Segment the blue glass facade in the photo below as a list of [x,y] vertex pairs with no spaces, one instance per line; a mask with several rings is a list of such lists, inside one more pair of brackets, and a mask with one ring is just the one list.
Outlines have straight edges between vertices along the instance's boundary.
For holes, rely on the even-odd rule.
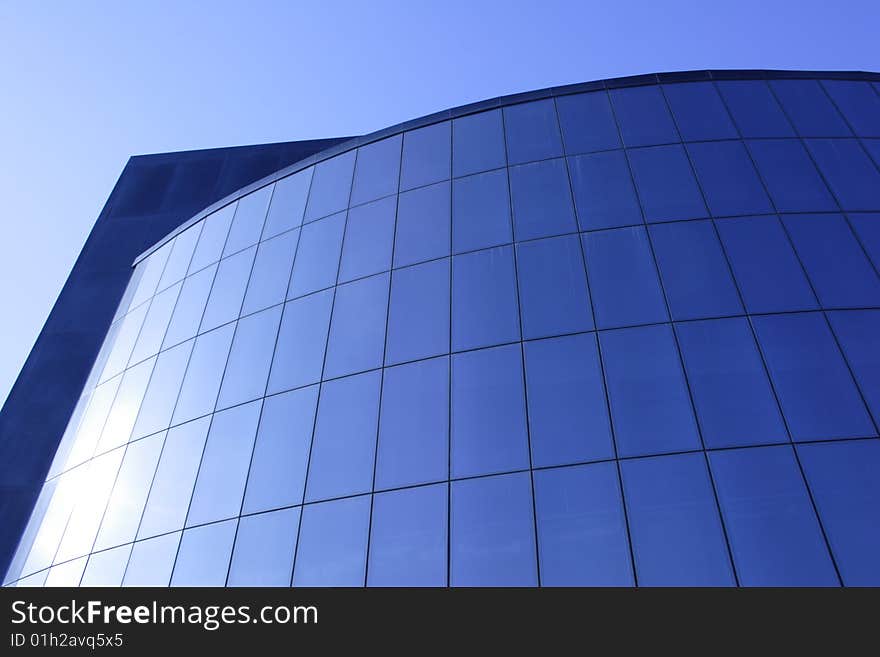
[[19,585],[524,586],[880,586],[880,437],[880,86],[866,77],[739,74],[600,83],[512,98],[437,116],[343,145],[300,166],[295,165],[205,211],[139,260],[5,582]]

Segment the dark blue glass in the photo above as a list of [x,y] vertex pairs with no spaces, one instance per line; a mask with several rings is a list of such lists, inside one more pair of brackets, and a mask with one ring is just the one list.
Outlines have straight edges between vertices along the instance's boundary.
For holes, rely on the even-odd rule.
[[455,586],[535,586],[537,582],[537,569],[531,484],[528,472],[453,482],[451,486],[450,571],[450,585]]
[[536,471],[534,477],[541,576],[542,586],[632,586],[633,580],[626,527],[616,466],[610,462],[591,465]]
[[668,316],[644,227],[634,227],[583,234],[583,243],[597,325],[599,329],[666,321]]
[[538,467],[558,465],[613,458],[614,454],[604,387],[598,355],[595,334],[584,334],[537,341],[531,341],[524,344],[530,438],[533,466]]
[[450,175],[451,145],[451,124],[447,121],[404,133],[400,189],[405,190],[448,179]]
[[389,197],[384,199],[349,209],[340,267],[339,281],[344,282],[386,271],[391,269],[392,249],[397,201],[396,197]]
[[635,562],[640,586],[734,586],[735,582],[726,542],[704,456],[700,454],[675,455],[622,461],[620,465],[624,492],[626,499]]
[[292,272],[287,298],[294,298],[333,286],[336,282],[339,265],[339,259],[346,217],[343,212],[327,218],[305,225],[302,229]]
[[862,394],[874,418],[875,423],[880,422],[880,311],[876,310],[829,312],[828,317],[846,358],[852,370]]
[[371,491],[372,486],[374,457],[377,435],[378,410],[381,373],[376,371],[322,383],[309,467],[306,496],[306,501],[314,501]]
[[849,216],[849,220],[858,237],[859,240],[872,261],[875,269],[880,270],[880,214],[855,214]]
[[373,503],[367,586],[447,586],[447,483],[379,494],[375,495]]
[[521,350],[519,344],[452,355],[451,463],[453,477],[462,477],[529,468],[528,438],[526,424]]
[[745,318],[728,319],[680,323],[676,329],[706,448],[717,448],[787,442],[788,437],[749,324]]
[[293,586],[338,586],[359,587],[364,586],[367,548],[369,530],[370,496],[362,496],[317,504],[306,505],[303,509],[293,577]]
[[563,159],[555,159],[516,167],[510,169],[510,187],[513,210],[515,236],[517,240],[523,240],[573,232],[577,230],[566,164]]
[[449,407],[449,360],[445,357],[388,368],[384,372],[376,474],[376,489],[393,488],[448,479],[448,445]]
[[589,230],[634,225],[643,223],[640,209],[633,185],[627,160],[622,151],[609,151],[599,153],[568,158],[572,186],[581,230]]
[[333,299],[333,290],[328,290],[292,301],[285,304],[267,390],[270,394],[317,382],[321,378]]
[[845,118],[858,136],[865,137],[880,137],[880,95],[875,92],[870,83],[850,80],[825,80],[821,83]]
[[300,508],[294,508],[240,518],[227,582],[228,586],[280,587],[289,587],[292,570],[300,512]]
[[741,133],[744,138],[789,137],[795,136],[794,131],[766,82],[759,80],[732,80],[716,82],[716,85]]
[[223,251],[224,256],[235,253],[256,243],[260,240],[273,188],[270,184],[243,197],[238,201],[233,221]]
[[817,302],[800,263],[778,218],[773,215],[720,220],[716,225],[749,313],[762,313],[812,309],[817,307]]
[[673,320],[681,320],[739,314],[743,312],[737,291],[731,277],[730,270],[711,221],[693,221],[661,224],[650,227],[650,233]]
[[875,435],[875,430],[847,367],[822,314],[815,313],[754,317],[753,323],[793,439],[797,440],[821,440]]
[[880,553],[880,525],[877,521],[877,510],[880,499],[880,479],[876,476],[880,468],[880,440],[800,445],[797,448],[814,499],[844,584],[848,586],[880,586],[880,567],[876,556]]
[[262,238],[267,239],[286,231],[300,226],[303,218],[314,168],[309,168],[280,180],[275,185],[263,232]]
[[603,91],[590,93],[570,95],[557,97],[556,102],[566,153],[575,154],[621,148],[620,138],[607,93]]
[[259,245],[242,307],[242,314],[249,314],[258,310],[283,302],[285,298],[299,235],[299,230],[292,230]]
[[791,447],[787,446],[768,447],[710,452],[709,458],[739,580],[742,586],[835,586],[839,583]]
[[748,142],[757,167],[766,184],[771,197],[777,209],[781,212],[836,210],[837,206],[800,141],[796,140],[760,140]]
[[580,242],[576,234],[516,244],[516,249],[523,338],[529,339],[589,330],[593,328],[590,299],[587,287]]
[[448,255],[450,251],[451,194],[449,181],[400,194],[398,204],[398,213],[394,251],[394,267],[401,267]]
[[675,118],[678,129],[684,141],[695,141],[738,138],[738,134],[719,95],[711,82],[694,82],[664,85],[663,90]]
[[398,184],[400,169],[401,147],[402,137],[398,135],[358,148],[357,157],[351,194],[351,205],[356,205],[396,193],[398,189]]
[[687,146],[711,212],[716,216],[756,214],[773,212],[770,202],[746,150],[741,142],[737,141],[693,143]]
[[324,378],[332,378],[381,367],[384,355],[386,322],[388,310],[389,274],[386,273],[339,286],[336,292],[324,371]]
[[319,163],[315,167],[305,214],[305,221],[312,220],[331,215],[346,209],[349,202],[356,151],[352,150]]
[[453,176],[462,176],[502,167],[506,164],[504,129],[501,110],[493,110],[455,119],[452,123],[453,143]]
[[302,502],[318,393],[318,385],[267,397],[264,402],[252,458],[243,507],[244,514],[298,504]]
[[836,214],[783,216],[784,223],[823,307],[830,308],[873,306],[880,306],[880,279],[843,217]]
[[626,147],[643,146],[679,142],[679,136],[659,86],[643,86],[611,90],[611,99],[620,128],[621,136]]
[[862,139],[861,142],[862,146],[868,151],[870,157],[877,166],[880,167],[880,139]]
[[209,298],[198,330],[203,333],[238,318],[242,305],[257,247],[252,247],[220,261]]
[[771,87],[800,135],[804,137],[845,137],[852,135],[845,122],[817,80],[775,80],[770,82]]
[[393,364],[443,354],[449,352],[450,336],[450,259],[443,259],[393,271],[388,326],[386,364]]
[[645,213],[645,217],[648,222],[655,222],[706,217],[708,213],[686,153],[681,145],[671,145],[629,150],[628,155],[636,185]]
[[562,146],[555,106],[553,99],[544,99],[537,101],[510,106],[503,109],[508,157],[508,161],[511,165],[557,157],[562,155]]
[[602,332],[600,337],[613,424],[620,456],[637,456],[698,449],[701,445],[676,345],[670,326],[661,325]]
[[857,140],[812,139],[807,141],[808,148],[815,159],[820,170],[843,210],[867,211],[880,209],[880,172],[861,147]]
[[224,408],[262,397],[265,393],[282,309],[280,305],[270,309],[243,318],[238,322],[220,390],[216,408]]
[[513,251],[511,247],[497,247],[492,249],[453,257],[453,276],[452,347],[454,351],[520,340],[519,314]]
[[458,179],[453,182],[452,220],[453,226],[453,253],[460,253],[509,243],[512,241],[510,203],[507,170],[499,170]]
[[179,587],[191,586],[204,587],[218,587],[225,586],[237,523],[234,519],[229,521],[196,528],[183,532],[174,566],[170,586]]

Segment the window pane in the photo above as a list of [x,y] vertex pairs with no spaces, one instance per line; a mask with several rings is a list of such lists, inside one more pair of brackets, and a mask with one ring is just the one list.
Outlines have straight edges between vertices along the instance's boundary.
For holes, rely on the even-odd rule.
[[688,148],[710,209],[714,216],[768,213],[773,211],[751,161],[741,142],[729,141],[727,142],[709,142],[688,144]]
[[241,319],[236,329],[216,408],[224,408],[255,399],[264,396],[282,309],[279,305],[270,309]]
[[672,331],[667,325],[604,332],[600,334],[600,343],[604,359],[608,392],[618,449],[621,456],[635,456],[696,449],[701,447]]
[[448,179],[450,175],[451,141],[451,125],[449,121],[406,132],[404,136],[400,189],[405,190]]
[[195,274],[185,279],[163,341],[163,348],[167,348],[178,344],[195,336],[199,326],[211,288],[217,267],[214,265]]
[[804,137],[846,137],[852,134],[817,80],[775,80],[770,82],[771,87],[800,135]]
[[386,365],[447,353],[449,349],[450,279],[450,259],[443,259],[397,270],[393,273],[387,342]]
[[181,531],[134,544],[123,581],[123,587],[141,586],[168,587],[181,536]]
[[191,351],[195,341],[192,340],[161,353],[158,358],[132,433],[132,439],[136,439],[164,429],[170,426],[172,414],[187,366]]
[[[175,239],[169,258],[167,262],[157,289],[161,291],[170,285],[183,279],[189,266],[191,260],[203,226],[203,222],[199,222],[178,235]],[[89,567],[86,572],[88,575]]]
[[302,521],[295,564],[293,586],[364,586],[364,579],[369,526],[370,496],[363,496],[305,506],[302,513]]
[[232,203],[206,217],[202,222],[203,227],[188,270],[190,275],[219,260],[223,249],[236,208],[236,204]]
[[272,185],[268,185],[239,199],[235,213],[223,252],[224,256],[237,252],[258,242],[262,233],[264,223],[273,189]]
[[880,173],[856,140],[808,140],[807,145],[842,209],[855,211],[880,209]]
[[779,137],[793,137],[795,134],[778,103],[765,82],[756,80],[738,80],[734,81],[718,81],[716,85],[724,99],[743,137],[750,138]]
[[317,401],[318,386],[311,386],[307,388],[265,398],[247,483],[243,512],[248,513],[297,504],[302,502]]
[[708,448],[717,448],[779,442],[786,442],[788,438],[775,400],[747,320],[738,318],[734,319],[681,323],[676,327],[705,443]]
[[159,351],[179,293],[182,286],[180,283],[169,288],[155,296],[150,306],[130,358],[129,364],[136,364],[149,357],[155,355]]
[[22,574],[29,574],[48,567],[51,565],[77,497],[85,484],[88,473],[88,466],[81,466],[61,476],[57,483],[47,482],[47,486],[55,488],[51,495],[51,499],[46,508],[22,569]]
[[395,197],[391,197],[354,208],[349,211],[343,247],[339,281],[343,282],[386,271],[391,268],[392,247],[397,201]]
[[243,494],[262,402],[257,401],[214,414],[198,474],[186,524],[191,526],[237,516],[240,512]]
[[645,230],[639,227],[634,227],[586,234],[582,236],[597,325],[601,328],[605,328],[666,321],[668,319],[665,305]]
[[743,310],[724,254],[721,248],[712,223],[708,221],[672,223],[651,226],[650,232],[672,316],[676,320],[742,314]]
[[783,220],[823,307],[827,308],[842,307],[880,306],[880,279],[867,258],[842,215],[800,215],[784,217]]
[[629,147],[679,142],[679,136],[660,90],[656,85],[611,90],[612,103],[619,123],[624,144]]
[[592,333],[524,343],[530,436],[533,465],[539,467],[613,458],[614,453],[606,405],[606,397],[600,368],[595,337]]
[[846,358],[852,370],[862,394],[874,417],[875,422],[880,422],[880,311],[873,310],[828,313],[828,317]]
[[370,557],[367,582],[369,586],[445,586],[447,581],[447,484],[436,485],[375,495],[373,506],[370,545]]
[[243,305],[242,314],[247,314],[284,302],[299,235],[299,230],[294,230],[264,242],[259,245]]
[[144,362],[126,371],[122,378],[119,388],[99,440],[95,453],[99,453],[128,442],[156,359],[155,358]]
[[836,586],[838,581],[792,450],[789,446],[709,452],[709,458],[740,584],[745,586]]
[[703,454],[684,454],[680,455],[621,461],[621,467],[636,565],[640,586],[733,586],[735,582],[715,499]]
[[501,110],[493,110],[456,119],[452,122],[453,142],[453,176],[461,176],[506,166],[506,162],[503,126]]
[[577,207],[579,222],[581,230],[588,230],[640,224],[644,223],[633,186],[628,163],[622,151],[610,151],[601,153],[568,158],[571,175],[571,181]]
[[256,248],[252,247],[220,262],[199,330],[203,333],[233,320],[239,316],[244,296],[248,283]]
[[320,381],[330,321],[330,314],[333,301],[333,290],[328,290],[289,302],[285,305],[269,379],[268,394],[303,386]]
[[307,484],[307,501],[314,501],[371,491],[372,485],[377,429],[380,377],[380,372],[369,372],[364,374],[326,382],[322,384]]
[[395,246],[394,251],[394,266],[399,267],[449,255],[451,230],[450,225],[450,187],[448,182],[444,182],[404,193],[399,196]]
[[81,579],[86,562],[86,557],[84,557],[59,565],[53,566],[49,571],[43,587],[77,587]]
[[303,227],[300,234],[300,241],[295,259],[287,298],[294,298],[332,286],[336,283],[342,239],[345,225],[345,213],[340,213],[326,219],[309,224]]
[[794,441],[804,440],[870,436],[875,434],[872,423],[822,314],[789,314],[785,315],[754,317],[753,323]]
[[515,470],[529,467],[528,441],[523,393],[522,355],[519,344],[458,354],[452,357],[452,476],[460,477]]
[[351,196],[351,204],[356,205],[392,194],[397,193],[400,165],[402,136],[398,135],[359,148],[357,152],[357,159]]
[[140,270],[138,278],[132,277],[130,284],[133,288],[128,309],[134,308],[146,301],[155,293],[173,244],[168,242],[151,254],[137,265],[136,269]]
[[775,216],[745,217],[718,221],[716,225],[749,313],[762,313],[812,309],[818,306],[803,270],[779,221]]
[[177,424],[210,413],[214,409],[235,326],[230,324],[211,332],[201,335],[196,339],[174,412],[173,423]]
[[517,473],[509,475],[452,482],[451,494],[451,524],[450,582],[452,586],[535,586],[537,582],[533,507],[529,473]]
[[263,233],[263,240],[301,225],[314,168],[311,167],[297,173],[279,180],[275,185]]
[[507,143],[509,164],[516,164],[545,159],[562,155],[562,146],[553,98],[510,106],[503,109]]
[[455,253],[480,249],[512,242],[510,206],[507,170],[500,170],[458,179],[453,182],[453,204],[452,211],[453,233],[453,249]]
[[240,518],[228,580],[228,586],[285,587],[290,585],[300,512],[298,507],[279,511]]
[[453,298],[452,341],[453,351],[519,340],[519,320],[513,252],[511,247],[499,247],[492,249],[453,257]]
[[579,239],[576,235],[572,235],[521,243],[516,246],[516,250],[523,331],[523,338],[528,339],[589,330],[593,328],[590,302]]
[[572,232],[577,230],[572,202],[569,181],[565,162],[563,158],[510,168],[510,183],[514,222],[514,230],[517,241]]
[[696,141],[718,139],[734,139],[739,136],[712,82],[694,82],[664,85],[663,90],[673,113],[683,141]]
[[119,329],[109,353],[99,380],[101,383],[122,372],[127,365],[148,309],[148,304],[142,304],[140,307],[131,312],[123,318]]
[[850,215],[849,219],[862,245],[872,261],[876,269],[880,270],[880,215],[874,214],[860,214],[858,215]]
[[852,126],[858,136],[867,137],[880,137],[880,96],[874,91],[869,83],[845,80],[823,80],[822,84],[836,105],[843,113],[850,126]]
[[534,474],[542,586],[627,586],[633,584],[630,556],[617,472],[614,464],[604,463],[593,465],[537,471]]
[[319,163],[315,167],[305,214],[305,220],[311,220],[321,218],[343,210],[348,206],[356,151],[350,151]]
[[628,155],[647,221],[653,222],[704,217],[708,214],[685,151],[681,145],[673,145],[629,150]]
[[120,587],[132,549],[131,545],[125,545],[120,547],[91,555],[80,583],[81,587]]
[[383,359],[389,288],[389,274],[383,274],[340,286],[336,290],[324,378],[336,377],[381,367]]
[[220,587],[225,585],[229,565],[229,561],[236,530],[236,520],[191,529],[183,532],[170,586],[207,586]]
[[84,462],[93,455],[123,376],[120,375],[98,386],[92,395],[77,432],[76,440],[66,461],[64,468],[67,469]]
[[572,154],[620,148],[620,139],[607,93],[603,92],[587,93],[557,97],[556,104],[564,140],[566,153]]
[[438,358],[385,369],[384,374],[376,478],[376,489],[393,488],[447,479],[448,473],[449,381],[449,362],[447,358]]
[[781,212],[836,210],[837,206],[800,141],[794,140],[761,140],[748,142],[748,144],[760,173],[767,185],[770,194],[777,209]]
[[880,441],[857,441],[851,442],[801,445],[797,448],[824,527],[846,586],[880,586],[880,566],[876,557],[880,550],[880,525],[876,521],[877,506],[880,499],[880,479],[876,476],[880,465]]

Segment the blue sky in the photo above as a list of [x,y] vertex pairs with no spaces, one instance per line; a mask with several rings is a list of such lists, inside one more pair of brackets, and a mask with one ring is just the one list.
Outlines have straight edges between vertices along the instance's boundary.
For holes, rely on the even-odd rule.
[[154,0],[150,2],[0,0],[0,195],[1,199],[0,296],[4,302],[0,338],[0,401],[4,400],[114,183],[129,156],[135,154],[360,134],[452,106],[490,97],[549,86],[631,74],[700,68],[880,69],[876,30],[880,17],[880,3],[875,1],[741,0],[734,2],[595,0],[569,1],[363,1],[211,2]]

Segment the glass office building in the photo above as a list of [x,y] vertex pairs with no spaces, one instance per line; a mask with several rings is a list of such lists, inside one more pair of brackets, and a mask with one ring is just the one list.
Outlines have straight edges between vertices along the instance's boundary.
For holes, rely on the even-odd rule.
[[5,581],[6,585],[407,586],[880,586],[880,79],[877,75],[721,71],[610,80],[508,97],[448,111],[333,146],[241,189],[195,215],[136,260],[130,282],[63,437]]

